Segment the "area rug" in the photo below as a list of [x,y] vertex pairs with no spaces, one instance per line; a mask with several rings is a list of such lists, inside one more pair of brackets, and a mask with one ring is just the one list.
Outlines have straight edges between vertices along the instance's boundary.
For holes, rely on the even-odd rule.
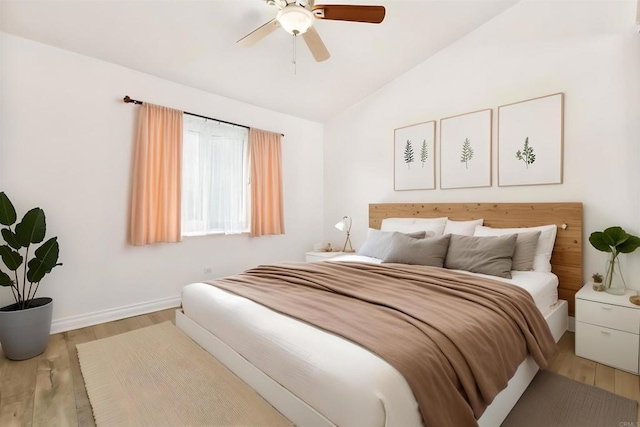
[[252,389],[179,330],[170,321],[111,337],[77,345],[81,369],[97,426],[291,426],[292,424]]
[[543,370],[538,373],[503,423],[501,427],[603,427],[636,426],[637,412],[637,402],[597,387],[581,383],[549,371]]

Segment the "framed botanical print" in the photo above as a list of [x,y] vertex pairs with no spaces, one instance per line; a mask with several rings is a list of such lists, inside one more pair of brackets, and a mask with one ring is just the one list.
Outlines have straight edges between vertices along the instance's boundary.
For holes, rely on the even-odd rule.
[[484,187],[491,187],[491,155],[492,127],[492,108],[440,119],[440,189],[446,189]]
[[558,93],[498,107],[498,186],[504,186],[559,184],[563,182],[563,116],[564,94]]
[[394,134],[394,190],[398,191],[405,190],[435,189],[435,137],[436,121],[430,121],[395,129]]

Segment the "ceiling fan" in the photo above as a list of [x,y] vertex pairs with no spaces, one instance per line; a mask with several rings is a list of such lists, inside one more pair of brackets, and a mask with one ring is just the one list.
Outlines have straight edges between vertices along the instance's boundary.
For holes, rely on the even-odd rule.
[[310,50],[316,61],[320,62],[329,59],[330,55],[327,49],[313,25],[314,19],[322,19],[381,24],[385,16],[385,8],[381,6],[351,5],[315,5],[313,0],[266,0],[267,4],[275,6],[279,9],[276,17],[239,40],[237,44],[244,47],[251,46],[280,27],[289,33],[295,36],[301,35]]

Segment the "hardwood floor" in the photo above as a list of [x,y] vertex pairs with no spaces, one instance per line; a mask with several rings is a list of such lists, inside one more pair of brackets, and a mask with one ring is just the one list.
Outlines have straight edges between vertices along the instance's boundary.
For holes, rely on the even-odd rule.
[[82,377],[75,345],[86,342],[107,337],[169,320],[175,322],[175,308],[57,334],[51,336],[46,350],[42,355],[25,361],[10,361],[0,354],[0,427],[19,426],[24,427],[33,426],[52,427],[83,426],[95,426],[93,415]]
[[[44,354],[32,359],[18,362],[8,360],[0,354],[0,426],[61,426],[95,426],[91,408],[82,377],[75,345],[81,343],[107,337],[169,320],[175,322],[175,308],[53,335]],[[560,352],[550,364],[549,370],[584,383],[597,386],[617,394],[640,401],[640,377],[575,356],[574,334],[567,331],[559,343]]]

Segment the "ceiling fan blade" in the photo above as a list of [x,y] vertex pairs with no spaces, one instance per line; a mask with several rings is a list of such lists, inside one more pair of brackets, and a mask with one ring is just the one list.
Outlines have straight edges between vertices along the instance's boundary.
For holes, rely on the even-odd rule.
[[317,62],[321,62],[329,59],[330,55],[326,47],[322,41],[316,29],[312,26],[302,35],[304,40],[311,52]]
[[349,5],[313,5],[312,10],[315,17],[319,19],[335,20],[370,23],[381,23],[384,19],[386,13],[384,6],[371,6]]
[[237,41],[237,44],[243,47],[247,47],[251,46],[274,31],[280,26],[279,22],[275,18],[255,30],[247,35],[241,39]]

